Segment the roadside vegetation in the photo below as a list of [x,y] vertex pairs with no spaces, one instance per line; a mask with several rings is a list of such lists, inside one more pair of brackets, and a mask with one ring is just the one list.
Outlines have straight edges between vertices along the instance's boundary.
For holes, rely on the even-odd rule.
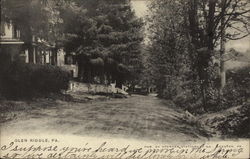
[[9,65],[4,65],[1,70],[2,75],[0,81],[1,81],[0,85],[1,87],[0,94],[8,99],[14,99],[23,98],[30,99],[28,98],[43,96],[50,93],[60,93],[68,89],[70,77],[70,73],[56,66],[49,65],[27,64],[19,62],[14,62]]
[[[146,59],[144,75],[144,84],[155,84],[158,92],[159,97],[172,100],[179,106],[196,116],[213,113],[218,113],[224,117],[218,119],[213,115],[209,120],[215,123],[216,130],[224,132],[223,134],[237,134],[239,124],[243,125],[249,122],[249,115],[245,112],[249,112],[250,69],[249,65],[236,69],[226,70],[225,63],[233,59],[237,59],[237,56],[242,54],[233,49],[226,49],[225,45],[227,41],[241,39],[249,35],[249,20],[250,14],[248,1],[228,0],[211,1],[189,0],[184,2],[180,0],[171,0],[167,1],[161,0],[156,0],[149,3],[149,8],[150,12],[147,19],[149,36],[149,43],[146,50],[148,55]],[[238,134],[240,136],[249,137],[249,129],[242,129],[243,132]],[[226,112],[236,110],[232,114]]]

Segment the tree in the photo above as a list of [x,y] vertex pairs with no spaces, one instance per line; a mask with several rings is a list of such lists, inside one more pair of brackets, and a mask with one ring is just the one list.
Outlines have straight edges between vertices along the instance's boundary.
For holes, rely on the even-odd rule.
[[[159,93],[163,95],[166,85],[172,85],[169,79],[166,83],[166,75],[173,77],[179,77],[190,80],[188,85],[196,88],[196,84],[200,90],[197,94],[197,90],[193,90],[197,96],[201,95],[203,107],[206,109],[209,105],[209,101],[216,90],[222,89],[225,84],[225,73],[224,62],[226,61],[225,56],[225,49],[224,45],[227,40],[235,40],[243,38],[249,35],[248,29],[249,27],[249,3],[245,0],[207,0],[203,1],[199,0],[179,1],[169,1],[157,0],[150,3],[150,8],[151,12],[149,15],[148,22],[150,23],[150,27],[149,31],[151,36],[149,48],[150,52],[148,63],[149,72],[155,76],[153,80],[158,87]],[[220,73],[218,76],[215,71],[215,66],[212,59],[217,58],[220,60]],[[175,87],[183,87],[180,81]],[[217,83],[218,77],[221,80],[219,87]],[[175,67],[176,63],[178,63],[181,67]],[[174,75],[174,71],[182,73]],[[179,64],[183,59],[183,65]],[[220,51],[215,50],[220,47]],[[180,72],[185,69],[187,71]],[[175,92],[171,95],[175,96]],[[191,72],[187,70],[192,70]]]
[[157,87],[159,95],[169,99],[173,99],[182,89],[183,84],[186,79],[187,81],[188,76],[185,75],[189,72],[190,64],[188,58],[188,52],[187,48],[188,42],[185,31],[185,19],[183,15],[185,14],[182,3],[179,1],[172,0],[168,1],[157,0],[152,2],[151,1],[150,9],[151,11],[149,19],[148,17],[149,25],[150,39],[148,60],[149,64],[147,67],[150,71],[148,71],[151,75],[147,76],[152,78],[152,80]]
[[[197,54],[197,56],[200,62],[194,65],[198,73],[201,83],[201,88],[203,99],[203,105],[207,105],[207,97],[209,93],[207,89],[217,89],[221,92],[226,83],[225,70],[224,64],[226,60],[225,57],[225,44],[227,40],[235,40],[243,38],[249,35],[248,29],[249,25],[248,21],[249,17],[249,9],[248,2],[245,0],[241,1],[237,0],[209,0],[205,1],[195,0],[190,0],[187,5],[189,9],[189,23],[190,29],[189,36],[192,38],[191,43],[194,49],[193,54]],[[220,60],[220,66],[219,77],[212,75],[211,70],[213,70],[213,65],[210,59],[217,58]],[[216,80],[216,77],[220,79],[219,87],[215,88],[215,86],[210,84]],[[215,51],[215,48],[220,46],[220,51]]]
[[[108,82],[115,81],[119,87],[126,81],[132,81],[140,71],[141,62],[140,55],[140,44],[142,40],[142,36],[140,31],[142,24],[141,20],[136,18],[131,9],[130,2],[128,1],[124,1],[120,2],[111,0],[102,1],[96,0],[89,0],[85,1],[76,1],[75,6],[77,9],[72,10],[70,14],[64,14],[67,15],[72,15],[75,19],[69,18],[67,24],[65,31],[69,41],[65,45],[67,50],[77,52],[78,56],[78,62],[81,69],[79,72],[79,77],[88,77],[87,82],[93,82],[93,72],[85,68],[91,64],[92,68],[105,62],[104,72],[106,77],[111,80]],[[99,58],[99,62],[92,65],[92,64],[91,60]],[[107,76],[112,76],[113,80],[112,80]],[[117,69],[113,71],[112,67]],[[103,62],[100,62],[102,58]],[[111,68],[108,66],[111,65]],[[96,72],[95,68],[94,72]]]
[[[200,45],[206,49],[203,54],[207,55],[201,58],[202,59],[201,65],[197,65],[198,67],[203,66],[198,71],[200,75],[205,73],[205,76],[200,76],[200,79],[204,81],[203,84],[203,92],[209,87],[209,79],[213,78],[209,76],[207,70],[212,66],[208,64],[212,57],[220,58],[220,69],[219,73],[220,83],[219,92],[221,92],[226,83],[225,70],[224,64],[226,60],[225,57],[225,44],[227,40],[237,40],[245,37],[249,35],[249,30],[248,32],[249,24],[249,4],[247,0],[240,1],[238,0],[211,0],[207,1],[191,0],[189,5],[191,10],[189,18],[190,26],[196,29],[196,35],[191,30],[190,36],[197,40],[192,42],[196,49],[201,49]],[[220,46],[220,53],[213,50],[218,46]],[[208,93],[204,93],[204,104],[206,104],[205,100]],[[202,32],[203,28],[207,32]],[[197,19],[195,23],[194,24],[194,19]],[[201,36],[203,38],[197,38]],[[199,15],[196,13],[200,13]]]

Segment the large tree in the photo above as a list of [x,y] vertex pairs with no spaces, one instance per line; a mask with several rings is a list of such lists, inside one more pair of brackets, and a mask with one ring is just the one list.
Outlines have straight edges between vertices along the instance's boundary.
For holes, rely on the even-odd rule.
[[[222,90],[226,83],[225,70],[224,64],[227,60],[225,53],[225,43],[229,40],[237,40],[245,37],[249,35],[249,23],[250,11],[249,0],[208,0],[204,1],[198,0],[189,0],[186,5],[188,6],[189,22],[190,30],[189,34],[191,38],[191,43],[194,49],[193,54],[198,57],[198,63],[193,67],[198,71],[199,78],[202,82],[201,86],[202,90],[203,98],[203,104],[206,105],[208,90],[214,78],[218,78],[220,82],[218,82],[220,95],[222,95]],[[219,74],[215,77],[211,76],[211,68],[214,66],[211,63],[212,59],[220,59],[219,68]],[[217,47],[221,47],[219,51],[215,51],[215,50]]]
[[[116,81],[118,86],[121,87],[121,84],[127,81],[133,81],[140,71],[141,62],[140,51],[140,44],[142,40],[141,29],[142,24],[141,20],[136,17],[131,9],[130,1],[121,1],[107,0],[103,1],[97,0],[88,0],[84,1],[75,1],[75,7],[80,9],[74,9],[72,13],[74,19],[68,19],[67,28],[72,28],[65,31],[70,40],[66,44],[67,51],[75,51],[78,55],[78,61],[80,69],[79,74],[80,77],[94,76],[92,72],[98,72],[98,70],[94,70],[95,65],[90,60],[95,60],[97,69],[102,64],[101,59],[105,65],[103,71],[106,76],[111,76],[111,81]],[[90,72],[85,68],[91,65],[93,71]],[[87,79],[90,83],[90,78]],[[83,61],[87,59],[90,61]],[[69,15],[68,12],[65,16]],[[110,65],[110,67],[105,67]]]
[[[173,85],[169,77],[173,78],[180,77],[179,79],[189,79],[192,83],[197,85],[200,90],[196,95],[200,94],[202,98],[204,109],[207,105],[211,94],[211,90],[222,88],[225,84],[225,75],[224,62],[228,59],[225,59],[225,44],[226,40],[235,40],[243,38],[249,35],[248,29],[249,27],[249,1],[245,0],[187,0],[189,1],[173,0],[168,1],[160,0],[156,0],[149,3],[151,12],[149,15],[148,22],[150,23],[149,32],[151,36],[150,41],[149,50],[150,54],[148,59],[149,73],[153,74],[155,83],[158,87],[160,95],[164,94],[164,90],[171,85],[176,89],[180,86],[183,88],[181,81],[179,84]],[[213,59],[218,59],[221,61],[219,65],[220,69],[219,74],[216,74]],[[221,79],[220,84],[216,84],[218,79]],[[218,47],[221,47],[220,51],[216,51]],[[175,82],[179,80],[172,80]],[[191,68],[192,72],[189,71]]]

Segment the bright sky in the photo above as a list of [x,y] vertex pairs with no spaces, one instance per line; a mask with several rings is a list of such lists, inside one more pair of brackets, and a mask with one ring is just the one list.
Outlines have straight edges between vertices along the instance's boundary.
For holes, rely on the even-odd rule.
[[[246,52],[246,50],[250,49],[250,36],[249,36],[245,38],[240,40],[233,41],[229,41],[226,45],[227,49],[233,48],[241,52]],[[147,13],[147,4],[146,0],[133,0],[131,1],[132,5],[133,9],[134,7],[135,13],[138,17],[142,17],[143,18]]]
[[134,7],[135,12],[138,17],[144,17],[146,14],[147,9],[147,5],[145,0],[132,0],[131,2],[132,4],[133,9]]
[[242,52],[246,52],[246,50],[250,50],[250,36],[249,36],[245,38],[240,40],[233,41],[229,41],[226,45],[228,49],[233,48],[234,48],[239,51]]

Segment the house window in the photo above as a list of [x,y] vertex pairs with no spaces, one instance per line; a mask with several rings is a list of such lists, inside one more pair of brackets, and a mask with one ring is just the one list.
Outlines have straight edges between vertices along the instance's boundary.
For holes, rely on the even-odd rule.
[[20,38],[20,30],[17,30],[17,38]]
[[3,22],[1,22],[0,25],[0,36],[4,36],[5,34],[5,26]]
[[17,32],[19,32],[15,24],[13,27],[13,38],[19,38],[19,33]]
[[75,65],[76,63],[76,57],[72,55],[66,55],[65,58],[65,64],[68,65]]

